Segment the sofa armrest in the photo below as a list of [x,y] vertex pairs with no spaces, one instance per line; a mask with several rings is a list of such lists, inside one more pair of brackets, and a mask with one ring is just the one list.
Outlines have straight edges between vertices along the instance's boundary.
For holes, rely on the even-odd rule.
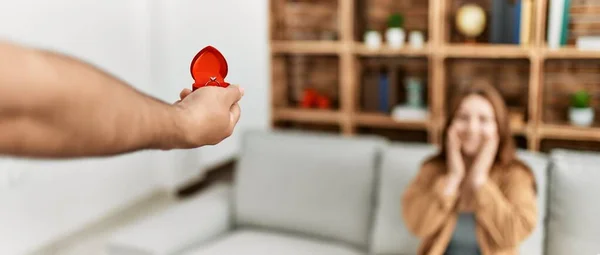
[[175,254],[212,239],[230,230],[231,226],[231,208],[230,201],[231,189],[228,185],[220,184],[189,200],[160,212],[142,219],[116,231],[107,244],[107,252],[111,255],[166,255]]

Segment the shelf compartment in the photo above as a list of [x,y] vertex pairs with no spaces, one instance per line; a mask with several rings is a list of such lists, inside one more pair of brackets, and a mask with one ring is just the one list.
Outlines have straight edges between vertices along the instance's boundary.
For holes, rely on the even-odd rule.
[[338,1],[287,0],[271,0],[270,13],[271,18],[270,21],[271,39],[274,40],[314,41],[318,40],[327,41],[334,41],[339,39],[340,30],[338,24],[339,15],[338,10]]
[[[359,58],[358,83],[357,97],[355,101],[355,105],[358,112],[365,113],[376,113],[389,115],[396,106],[406,106],[410,102],[415,106],[426,108],[428,105],[429,92],[428,58],[424,57],[363,57]],[[410,83],[414,83],[414,90],[407,86]]]
[[[600,62],[590,59],[554,59],[552,60],[547,60],[544,68],[542,90],[542,122],[549,124],[557,124],[562,125],[569,122],[568,113],[570,106],[570,95],[579,90],[587,90],[592,97],[591,102],[591,107],[597,110],[600,106]],[[600,126],[600,121],[597,117],[593,126]]]
[[355,33],[355,41],[359,42],[363,41],[365,32],[369,29],[380,32],[384,45],[385,43],[385,33],[388,27],[388,19],[391,14],[398,13],[404,17],[403,29],[407,38],[406,45],[408,42],[408,36],[411,31],[418,31],[422,32],[426,42],[429,35],[429,16],[430,0],[405,0],[401,1],[393,0],[357,0],[355,7],[355,17],[354,21]]
[[284,108],[278,108],[273,111],[274,119],[278,120],[282,120],[302,122],[310,122],[328,124],[338,124],[341,119],[341,113],[337,111],[328,110],[308,109]]
[[[594,1],[571,1],[570,4],[568,24],[567,23],[568,31],[566,41],[557,49],[551,49],[546,46],[549,44],[547,31],[549,31],[548,27],[550,24],[548,19],[544,26],[542,42],[543,46],[542,50],[544,58],[551,59],[571,58],[574,59],[593,59],[600,58],[600,51],[579,50],[576,46],[578,37],[587,36],[597,36],[598,32],[598,3]],[[544,13],[546,18],[549,17],[549,10],[551,5],[550,1],[543,1],[548,10]]]
[[[480,59],[447,59],[445,62],[447,72],[446,79],[447,88],[446,88],[444,105],[446,110],[451,108],[450,101],[456,93],[476,79],[482,79],[490,83],[499,91],[508,107],[509,111],[512,115],[511,122],[522,123],[527,121],[529,101],[528,93],[529,89],[530,64],[528,59],[504,59],[500,60]],[[521,122],[514,118],[515,115],[521,116]]]
[[294,54],[283,54],[272,57],[272,63],[273,103],[275,108],[299,108],[308,109],[335,110],[339,109],[340,103],[340,83],[339,70],[340,60],[339,56]]
[[[537,4],[532,5],[528,17],[533,18],[527,27],[529,32],[527,35],[528,39],[527,44],[521,44],[523,40],[520,37],[524,35],[522,29],[525,27],[516,27],[517,23],[515,19],[521,20],[521,18],[525,9],[516,8],[516,1],[465,0],[447,0],[440,1],[443,11],[442,15],[443,19],[438,22],[442,23],[442,42],[451,44],[478,45],[500,46],[500,49],[513,47],[517,48],[523,45],[533,45],[536,29],[535,11],[537,7]],[[465,36],[459,29],[456,22],[459,9],[466,4],[475,4],[484,10],[485,19],[481,33],[475,37]],[[518,51],[508,51],[501,52],[500,57],[513,57],[516,55],[520,56]],[[494,54],[485,54],[478,54],[475,56],[488,57],[494,57]],[[473,20],[470,20],[471,25],[474,25]],[[513,33],[518,29],[518,34]],[[530,2],[538,2],[536,0]]]

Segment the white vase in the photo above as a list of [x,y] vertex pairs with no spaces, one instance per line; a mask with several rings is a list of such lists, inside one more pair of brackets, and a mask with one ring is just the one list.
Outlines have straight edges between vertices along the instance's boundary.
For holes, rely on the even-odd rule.
[[404,30],[401,28],[388,28],[386,32],[386,41],[389,47],[392,48],[399,48],[403,47],[405,40],[406,35],[405,34]]
[[411,31],[409,35],[409,43],[412,48],[418,49],[423,48],[425,39],[423,33],[419,31]]
[[569,117],[571,124],[578,126],[582,126],[586,127],[591,126],[594,120],[594,109],[592,108],[573,108],[573,107],[569,109]]
[[380,33],[376,31],[367,31],[364,36],[364,41],[366,46],[371,49],[375,49],[380,48],[382,43],[382,39]]

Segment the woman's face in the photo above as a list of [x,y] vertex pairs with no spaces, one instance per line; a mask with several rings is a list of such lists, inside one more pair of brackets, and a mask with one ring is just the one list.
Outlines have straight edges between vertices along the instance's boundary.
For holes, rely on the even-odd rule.
[[485,140],[486,135],[492,135],[497,133],[497,126],[494,109],[491,103],[483,97],[479,95],[474,94],[466,97],[461,103],[453,121],[460,140],[462,152],[468,156],[475,156],[479,151]]

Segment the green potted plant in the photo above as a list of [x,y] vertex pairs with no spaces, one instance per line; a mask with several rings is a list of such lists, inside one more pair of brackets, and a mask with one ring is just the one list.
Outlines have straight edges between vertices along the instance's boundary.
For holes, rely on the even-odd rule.
[[588,91],[583,90],[579,90],[571,95],[571,105],[569,111],[569,117],[570,121],[573,125],[580,126],[589,126],[593,123],[594,119],[594,110],[591,106],[591,96]]
[[404,22],[404,18],[402,14],[398,13],[394,13],[389,16],[388,21],[388,27],[386,31],[386,41],[390,48],[399,48],[403,47],[406,35],[406,34],[403,28]]

